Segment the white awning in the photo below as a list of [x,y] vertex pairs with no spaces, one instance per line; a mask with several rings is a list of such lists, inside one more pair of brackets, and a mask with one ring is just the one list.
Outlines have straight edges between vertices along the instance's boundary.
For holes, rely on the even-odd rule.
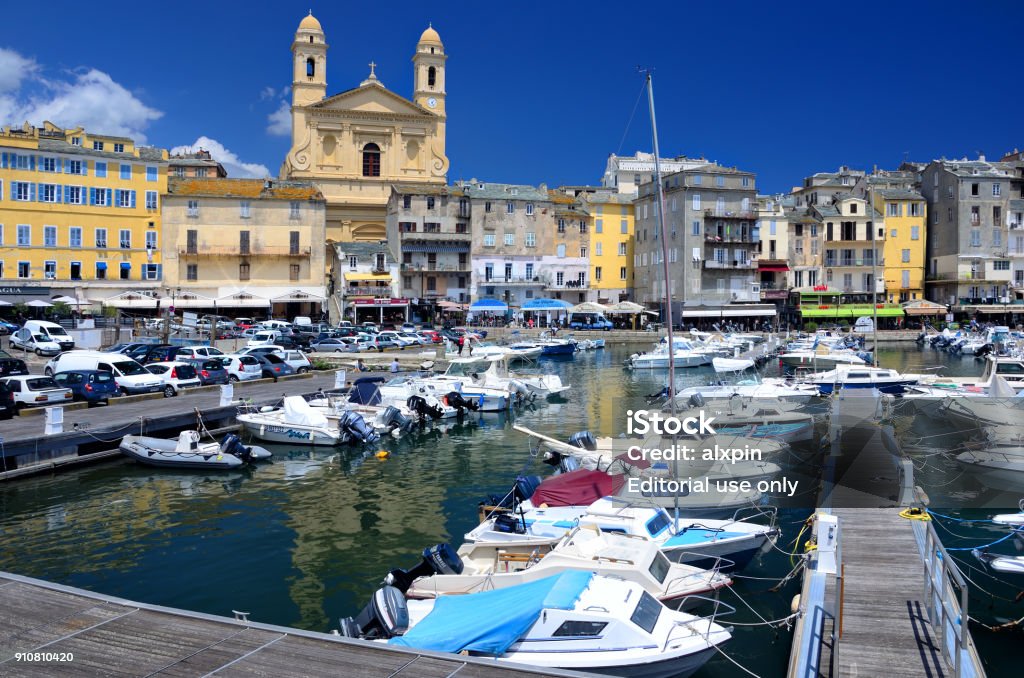
[[170,305],[170,298],[162,298],[158,296],[152,296],[135,292],[125,292],[105,299],[95,300],[91,300],[95,303],[100,303],[106,306],[116,308],[131,308],[135,309],[142,308],[155,310],[159,307],[165,309]]
[[752,309],[736,308],[708,309],[683,309],[682,316],[688,318],[751,317],[749,316],[767,317],[776,315],[776,311],[770,309],[756,308]]

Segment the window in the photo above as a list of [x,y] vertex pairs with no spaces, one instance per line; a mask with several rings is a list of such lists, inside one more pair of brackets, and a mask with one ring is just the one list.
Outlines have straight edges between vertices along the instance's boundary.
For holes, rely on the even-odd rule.
[[[107,163],[105,162],[95,161],[95,171],[96,177],[101,178],[107,178]],[[69,173],[75,174],[79,174],[80,172],[69,171]],[[70,164],[77,161],[68,161]]]
[[104,142],[100,141],[93,141],[92,146],[93,150],[99,151],[103,151],[104,149]]
[[290,254],[295,255],[300,253],[300,232],[296,231],[290,231]]
[[[971,207],[971,223],[975,225],[980,224],[980,206],[975,205]],[[953,219],[950,215],[950,221]],[[952,207],[949,211],[951,212]]]
[[742,177],[741,181],[741,185],[744,187],[749,187],[749,177]]
[[157,231],[146,231],[145,236],[146,249],[154,252],[157,248]]
[[901,217],[901,207],[900,203],[887,203],[886,208],[886,217]]
[[777,224],[776,220],[771,220],[770,222],[769,231],[769,235],[773,235],[772,236],[776,235]]
[[250,280],[250,263],[239,263],[239,281],[246,281]]
[[[239,207],[240,211],[239,217],[245,219],[250,218],[251,214],[250,209],[251,205],[250,201],[240,201]],[[147,193],[147,208],[148,206],[148,192]]]
[[1001,197],[1001,183],[992,183],[992,197]]
[[156,182],[158,179],[158,171],[156,167],[152,166],[146,166],[146,178],[147,182]]
[[485,234],[483,239],[483,243],[485,247],[495,247],[495,238],[494,234]]
[[199,216],[199,200],[187,200],[187,217],[195,218]]
[[71,280],[82,280],[82,265],[80,261],[71,261],[69,265],[69,276]]
[[131,180],[132,176],[132,166],[129,164],[120,164],[120,173],[119,175],[121,180]]
[[618,245],[618,256],[627,256],[627,243],[621,241]]
[[977,183],[972,183],[971,186],[971,195],[974,196],[979,196],[980,190],[980,185]]
[[122,262],[120,265],[120,280],[129,280],[131,272],[131,262]]
[[855,203],[851,203],[849,206],[849,210],[850,214],[857,214],[858,212],[858,205]]
[[58,202],[58,187],[54,184],[39,184],[38,187],[39,202],[47,202],[51,203]]
[[525,236],[525,247],[536,247],[536,234],[533,232],[527,232]]
[[193,229],[186,230],[186,254],[197,254],[198,247],[197,240],[198,231]]
[[1010,271],[1010,260],[997,260],[993,262],[993,270],[1000,271]]
[[580,247],[580,258],[587,258],[588,254],[588,250],[587,247]]
[[40,160],[40,171],[47,172],[56,172],[57,162],[56,158],[50,157],[42,157]]
[[595,232],[598,233],[603,233],[603,219],[600,219],[600,218],[595,220]]
[[19,224],[17,227],[17,245],[26,247],[31,245],[31,225]]
[[560,233],[565,233],[566,228],[565,227],[565,220],[560,218],[558,221],[557,226],[557,232]]
[[650,634],[657,624],[663,605],[646,591],[641,594],[641,596],[636,607],[629,620]]
[[56,278],[56,274],[57,270],[56,265],[56,261],[52,260],[44,261],[44,278],[52,280]]
[[362,156],[362,175],[368,177],[379,177],[381,172],[381,153],[379,147],[373,143],[368,143],[363,147]]
[[582,220],[580,220],[578,224],[579,232],[580,233],[587,233],[588,231],[588,227],[586,222]]
[[565,244],[559,244],[557,247],[557,257],[561,258],[565,258],[566,248]]
[[624,280],[623,281],[627,280],[627,268],[625,267],[620,267],[619,271],[620,273],[620,280]]
[[245,255],[250,254],[250,231],[244,230],[239,232],[239,253]]
[[485,213],[490,213],[492,210],[492,206],[491,202],[487,201],[486,203],[485,201]]
[[972,229],[970,235],[970,245],[976,247],[981,247],[981,237],[979,229]]
[[910,263],[910,249],[901,249],[901,263]]
[[157,210],[157,191],[146,191],[145,196],[145,206],[147,210]]
[[69,246],[72,248],[82,248],[82,228],[73,226],[69,228]]
[[560,271],[556,273],[556,286],[560,287],[564,285],[564,272]]
[[291,281],[298,281],[300,278],[300,264],[291,264],[289,268],[290,278]]
[[117,207],[124,208],[135,208],[135,191],[119,189],[115,191],[116,203]]
[[95,263],[95,278],[99,280],[106,279],[107,263],[108,262],[100,261]]
[[997,226],[1001,225],[1002,218],[1001,217],[1001,206],[993,206],[992,215],[993,213],[993,225]]
[[513,246],[515,243],[515,237],[514,233],[504,233],[504,245],[509,246]]
[[114,146],[114,152],[117,153],[124,153],[124,144],[122,143],[115,143]]
[[702,176],[700,175],[694,175],[693,180],[693,185],[698,186],[702,184]]
[[410,209],[411,207],[411,196],[407,195],[403,196],[403,208],[406,209]]
[[594,270],[594,277],[597,282],[600,282],[602,278],[602,268],[601,266],[597,266]]
[[64,201],[69,204],[79,205],[83,204],[82,195],[83,197],[83,188],[79,186],[64,186]]
[[436,68],[433,66],[429,66],[427,73],[427,81],[428,87],[433,88],[436,84]]
[[82,139],[79,137],[75,137],[71,139],[71,144],[74,146],[81,146],[82,144]]
[[12,198],[17,201],[31,201],[34,197],[34,185],[26,182],[12,182]]
[[142,267],[142,276],[144,280],[160,280],[160,272],[161,266],[156,264],[144,264]]
[[120,248],[125,249],[131,249],[131,231],[128,229],[121,229],[119,232],[119,236]]
[[620,234],[628,234],[628,220],[623,218],[620,222]]
[[427,209],[431,210],[435,209],[435,198],[433,197],[428,197],[426,201]]
[[506,207],[506,213],[509,214],[514,214],[515,207],[514,203],[510,201],[511,202],[507,202]]
[[595,243],[595,255],[598,256],[602,256],[603,254],[603,243],[599,241]]
[[94,237],[95,247],[101,249],[107,248],[107,230],[104,228],[96,228],[94,233]]
[[57,247],[57,226],[44,226],[44,247]]
[[26,279],[31,277],[31,269],[30,262],[22,261],[18,261],[18,278],[26,278]]
[[194,176],[198,178],[205,178],[207,175],[207,168],[203,167],[199,167],[194,170]]
[[997,229],[993,229],[992,236],[992,245],[995,247],[1002,247],[1002,233],[1000,229],[996,228]]
[[915,202],[916,203],[910,203],[910,216],[918,217],[923,216],[923,204]]
[[198,264],[188,264],[186,267],[186,279],[189,281],[198,281]]
[[699,220],[694,220],[691,225],[692,229],[692,236],[699,236],[701,232],[701,224]]
[[291,201],[290,204],[289,219],[296,220],[300,219],[300,207],[301,203],[298,201]]
[[533,203],[527,203],[526,206],[526,214],[531,217],[534,213],[534,207]]
[[720,175],[719,175],[715,177],[715,185],[718,187],[723,187],[725,182],[724,181],[724,177]]
[[692,209],[695,211],[699,211],[701,208],[701,197],[699,193],[695,193],[692,197]]

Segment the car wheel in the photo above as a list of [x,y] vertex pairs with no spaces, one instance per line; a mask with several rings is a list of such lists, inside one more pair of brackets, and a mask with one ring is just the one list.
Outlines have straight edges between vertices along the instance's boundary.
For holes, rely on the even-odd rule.
[[36,350],[35,348],[35,352],[37,356],[42,357],[43,355],[43,354],[42,350],[37,348]]
[[228,379],[228,383],[236,383],[240,380],[237,376],[233,375],[229,375]]
[[168,384],[164,387],[163,394],[165,398],[175,397],[176,393],[174,387]]
[[44,374],[47,376],[52,377],[53,375],[52,369],[50,367],[46,367],[44,370]]
[[305,367],[301,367],[296,371],[300,374],[304,374],[309,372],[309,368]]
[[118,394],[123,397],[127,396],[130,394],[128,392],[125,388],[121,387],[118,390]]

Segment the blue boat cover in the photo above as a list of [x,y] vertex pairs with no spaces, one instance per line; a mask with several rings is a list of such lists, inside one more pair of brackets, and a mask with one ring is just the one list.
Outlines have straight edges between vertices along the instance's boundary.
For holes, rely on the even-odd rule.
[[688,528],[667,540],[661,548],[670,547],[693,546],[741,537],[748,536],[747,533],[726,531],[707,530]]
[[456,653],[466,650],[499,657],[530,628],[544,609],[571,609],[593,577],[593,572],[569,571],[533,582],[511,587],[465,595],[441,595],[435,601],[432,611],[402,636],[390,639],[388,643],[420,649]]

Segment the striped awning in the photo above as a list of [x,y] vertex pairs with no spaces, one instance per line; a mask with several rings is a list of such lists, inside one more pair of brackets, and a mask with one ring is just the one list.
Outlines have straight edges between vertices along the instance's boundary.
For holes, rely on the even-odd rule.
[[346,281],[376,281],[389,282],[393,279],[390,273],[367,273],[352,272],[343,274]]

